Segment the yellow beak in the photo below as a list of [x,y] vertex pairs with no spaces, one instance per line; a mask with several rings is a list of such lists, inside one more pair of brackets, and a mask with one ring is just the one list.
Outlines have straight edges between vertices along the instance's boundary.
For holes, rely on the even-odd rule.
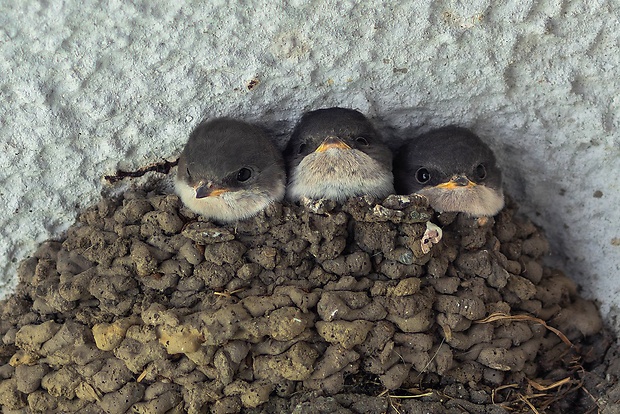
[[205,184],[203,183],[195,187],[196,194],[196,198],[201,199],[199,198],[212,197],[216,197],[222,194],[231,191],[226,188],[214,188],[211,182]]
[[438,188],[452,189],[463,188],[471,188],[476,186],[476,184],[463,175],[454,175],[448,182],[442,183],[436,186]]
[[315,151],[316,152],[323,152],[333,148],[342,149],[351,149],[351,147],[349,146],[341,140],[337,138],[332,137],[328,137],[330,138],[325,139],[321,144]]
[[229,190],[227,189],[214,189],[209,195],[209,197],[215,197],[227,192],[229,192]]

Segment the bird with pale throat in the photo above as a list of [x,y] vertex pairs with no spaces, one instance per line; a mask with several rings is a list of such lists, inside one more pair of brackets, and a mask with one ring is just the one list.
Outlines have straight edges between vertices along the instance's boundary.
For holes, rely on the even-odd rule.
[[285,194],[286,174],[281,153],[270,139],[258,128],[245,122],[228,118],[220,118],[199,124],[191,134],[180,156],[175,181],[175,190],[184,204],[192,211],[207,218],[222,222],[233,222],[254,216],[271,204],[282,200]]
[[365,116],[356,110],[334,107],[305,113],[296,126],[284,154],[288,169],[288,177],[287,198],[296,201],[303,199],[328,199],[343,202],[350,197],[366,195],[382,198],[394,192],[392,169],[392,153],[383,141],[379,133]]
[[430,131],[405,143],[397,152],[394,161],[395,188],[399,194],[420,194],[427,197],[431,206],[438,212],[462,212],[475,217],[495,216],[504,206],[504,196],[502,186],[502,175],[492,151],[476,134],[465,128],[454,126],[449,126]]

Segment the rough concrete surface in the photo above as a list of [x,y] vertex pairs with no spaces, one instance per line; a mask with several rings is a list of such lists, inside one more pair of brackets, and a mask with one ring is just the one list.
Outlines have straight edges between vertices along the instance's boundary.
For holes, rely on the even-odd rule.
[[505,172],[506,188],[530,218],[542,226],[551,243],[552,260],[578,282],[587,297],[599,299],[604,317],[618,333],[620,329],[620,286],[617,282],[620,263],[620,204],[617,179],[620,163],[618,54],[619,6],[614,1],[436,2],[405,1],[386,4],[378,0],[362,2],[285,2],[258,1],[236,5],[223,2],[76,2],[11,0],[0,3],[0,186],[0,220],[3,294],[15,287],[17,261],[31,254],[41,241],[58,236],[74,221],[77,213],[93,203],[106,188],[100,177],[119,168],[130,169],[177,155],[194,125],[204,117],[230,115],[265,124],[278,133],[283,142],[302,111],[336,105],[356,108],[373,118],[394,143],[432,127],[454,123],[470,127],[491,144]]

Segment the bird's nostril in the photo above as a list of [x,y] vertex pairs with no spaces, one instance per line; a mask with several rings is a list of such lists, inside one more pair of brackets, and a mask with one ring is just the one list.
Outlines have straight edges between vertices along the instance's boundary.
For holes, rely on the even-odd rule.
[[467,177],[459,175],[459,176],[454,177],[453,180],[454,183],[460,186],[466,186],[469,184],[469,180]]

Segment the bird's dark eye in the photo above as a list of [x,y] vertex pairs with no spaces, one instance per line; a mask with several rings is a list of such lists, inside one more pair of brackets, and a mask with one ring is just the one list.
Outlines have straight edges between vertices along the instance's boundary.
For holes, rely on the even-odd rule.
[[306,147],[306,146],[307,145],[302,143],[299,147],[298,154],[302,154],[304,151]]
[[422,184],[423,184],[427,183],[430,179],[431,178],[430,173],[426,168],[420,168],[416,171],[416,175],[415,177],[418,182]]
[[354,140],[359,144],[364,146],[368,146],[369,144],[366,138],[362,137],[358,137]]
[[252,175],[252,171],[248,168],[246,168],[244,167],[239,170],[237,174],[237,180],[240,182],[244,182],[248,180]]
[[476,167],[475,172],[477,179],[482,180],[487,177],[486,167],[485,169],[484,165],[481,164]]

